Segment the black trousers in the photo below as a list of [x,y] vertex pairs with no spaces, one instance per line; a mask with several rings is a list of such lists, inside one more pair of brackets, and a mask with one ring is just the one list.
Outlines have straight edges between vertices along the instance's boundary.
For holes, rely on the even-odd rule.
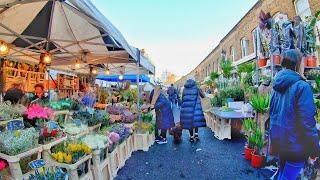
[[[192,128],[192,129],[189,129],[190,136],[194,136],[194,131],[195,131],[196,134],[198,134],[198,128]],[[193,130],[194,130],[194,131]]]
[[[161,128],[160,132],[161,130],[160,135],[162,138],[166,138],[167,132],[167,130],[162,130]],[[155,127],[155,136],[156,138],[159,137],[159,130],[156,124]]]

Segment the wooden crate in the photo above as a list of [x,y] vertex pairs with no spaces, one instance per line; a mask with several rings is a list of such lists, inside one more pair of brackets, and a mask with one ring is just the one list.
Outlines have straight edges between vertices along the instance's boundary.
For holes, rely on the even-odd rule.
[[117,173],[120,168],[119,169],[120,165],[120,149],[118,144],[113,151],[109,154],[110,160],[109,158],[110,162],[111,172],[113,178],[116,177]]
[[150,146],[154,143],[154,136],[153,134],[149,134],[149,132],[145,132],[147,133],[135,133],[134,136],[135,136],[134,138],[134,142],[135,150],[137,150],[148,151]]
[[[102,149],[93,151],[92,156],[93,167],[93,171],[94,179],[97,180],[109,180],[113,179],[111,168],[110,154],[108,153],[108,149],[106,145],[104,149]],[[101,153],[105,153],[106,157],[105,158],[101,158]]]
[[14,156],[10,156],[2,153],[0,153],[0,158],[6,160],[8,163],[10,171],[10,175],[12,179],[19,180],[21,180],[29,176],[30,173],[33,173],[33,171],[32,171],[25,173],[22,172],[21,166],[20,162],[23,158],[30,157],[33,155],[37,155],[37,159],[40,159],[41,157],[41,153],[43,149],[42,146],[39,145],[39,146],[30,150]]

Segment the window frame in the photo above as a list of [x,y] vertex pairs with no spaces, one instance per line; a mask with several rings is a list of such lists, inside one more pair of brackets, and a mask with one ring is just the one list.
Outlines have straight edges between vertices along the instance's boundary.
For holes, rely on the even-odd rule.
[[[294,4],[295,10],[297,15],[301,17],[301,19],[303,19],[304,20],[306,16],[308,16],[312,15],[312,13],[309,0],[294,0]],[[307,4],[307,8],[303,9],[303,11],[299,12],[298,1],[304,1],[303,5],[304,4],[308,3]],[[306,11],[308,15],[306,15],[305,17]]]
[[[248,41],[246,37],[245,37],[244,37],[240,39],[240,45],[242,58],[243,58],[247,56],[248,56],[248,52],[249,48],[248,50],[249,40]],[[245,44],[243,44],[244,41]]]

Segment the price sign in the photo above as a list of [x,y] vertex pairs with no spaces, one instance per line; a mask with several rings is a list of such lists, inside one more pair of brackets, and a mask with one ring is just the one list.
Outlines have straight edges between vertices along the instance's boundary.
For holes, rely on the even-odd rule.
[[74,119],[73,121],[76,125],[77,126],[81,126],[81,120],[79,119]]
[[59,126],[58,126],[57,122],[53,121],[49,121],[48,123],[47,121],[47,125],[48,129],[58,129]]
[[45,162],[44,160],[40,159],[32,161],[29,163],[29,165],[33,170],[38,169],[44,167],[46,163]]
[[13,121],[9,121],[7,124],[7,130],[12,131],[13,131],[17,130],[22,129],[24,128],[24,124],[23,121],[19,120],[11,120]]

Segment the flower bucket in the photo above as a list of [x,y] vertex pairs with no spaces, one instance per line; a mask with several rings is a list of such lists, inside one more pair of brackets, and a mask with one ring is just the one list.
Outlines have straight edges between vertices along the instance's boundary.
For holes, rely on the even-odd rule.
[[253,151],[252,153],[251,160],[251,166],[254,168],[261,168],[263,166],[264,160],[264,156],[260,155],[256,155]]
[[273,62],[276,66],[277,65],[281,64],[281,56],[279,55],[273,55]]
[[244,151],[245,159],[247,160],[251,160],[253,149],[251,149],[246,146],[245,145]]
[[316,67],[317,65],[317,58],[314,56],[308,56],[307,59],[307,66],[310,67]]
[[267,59],[259,59],[258,63],[259,67],[263,67],[267,65]]

